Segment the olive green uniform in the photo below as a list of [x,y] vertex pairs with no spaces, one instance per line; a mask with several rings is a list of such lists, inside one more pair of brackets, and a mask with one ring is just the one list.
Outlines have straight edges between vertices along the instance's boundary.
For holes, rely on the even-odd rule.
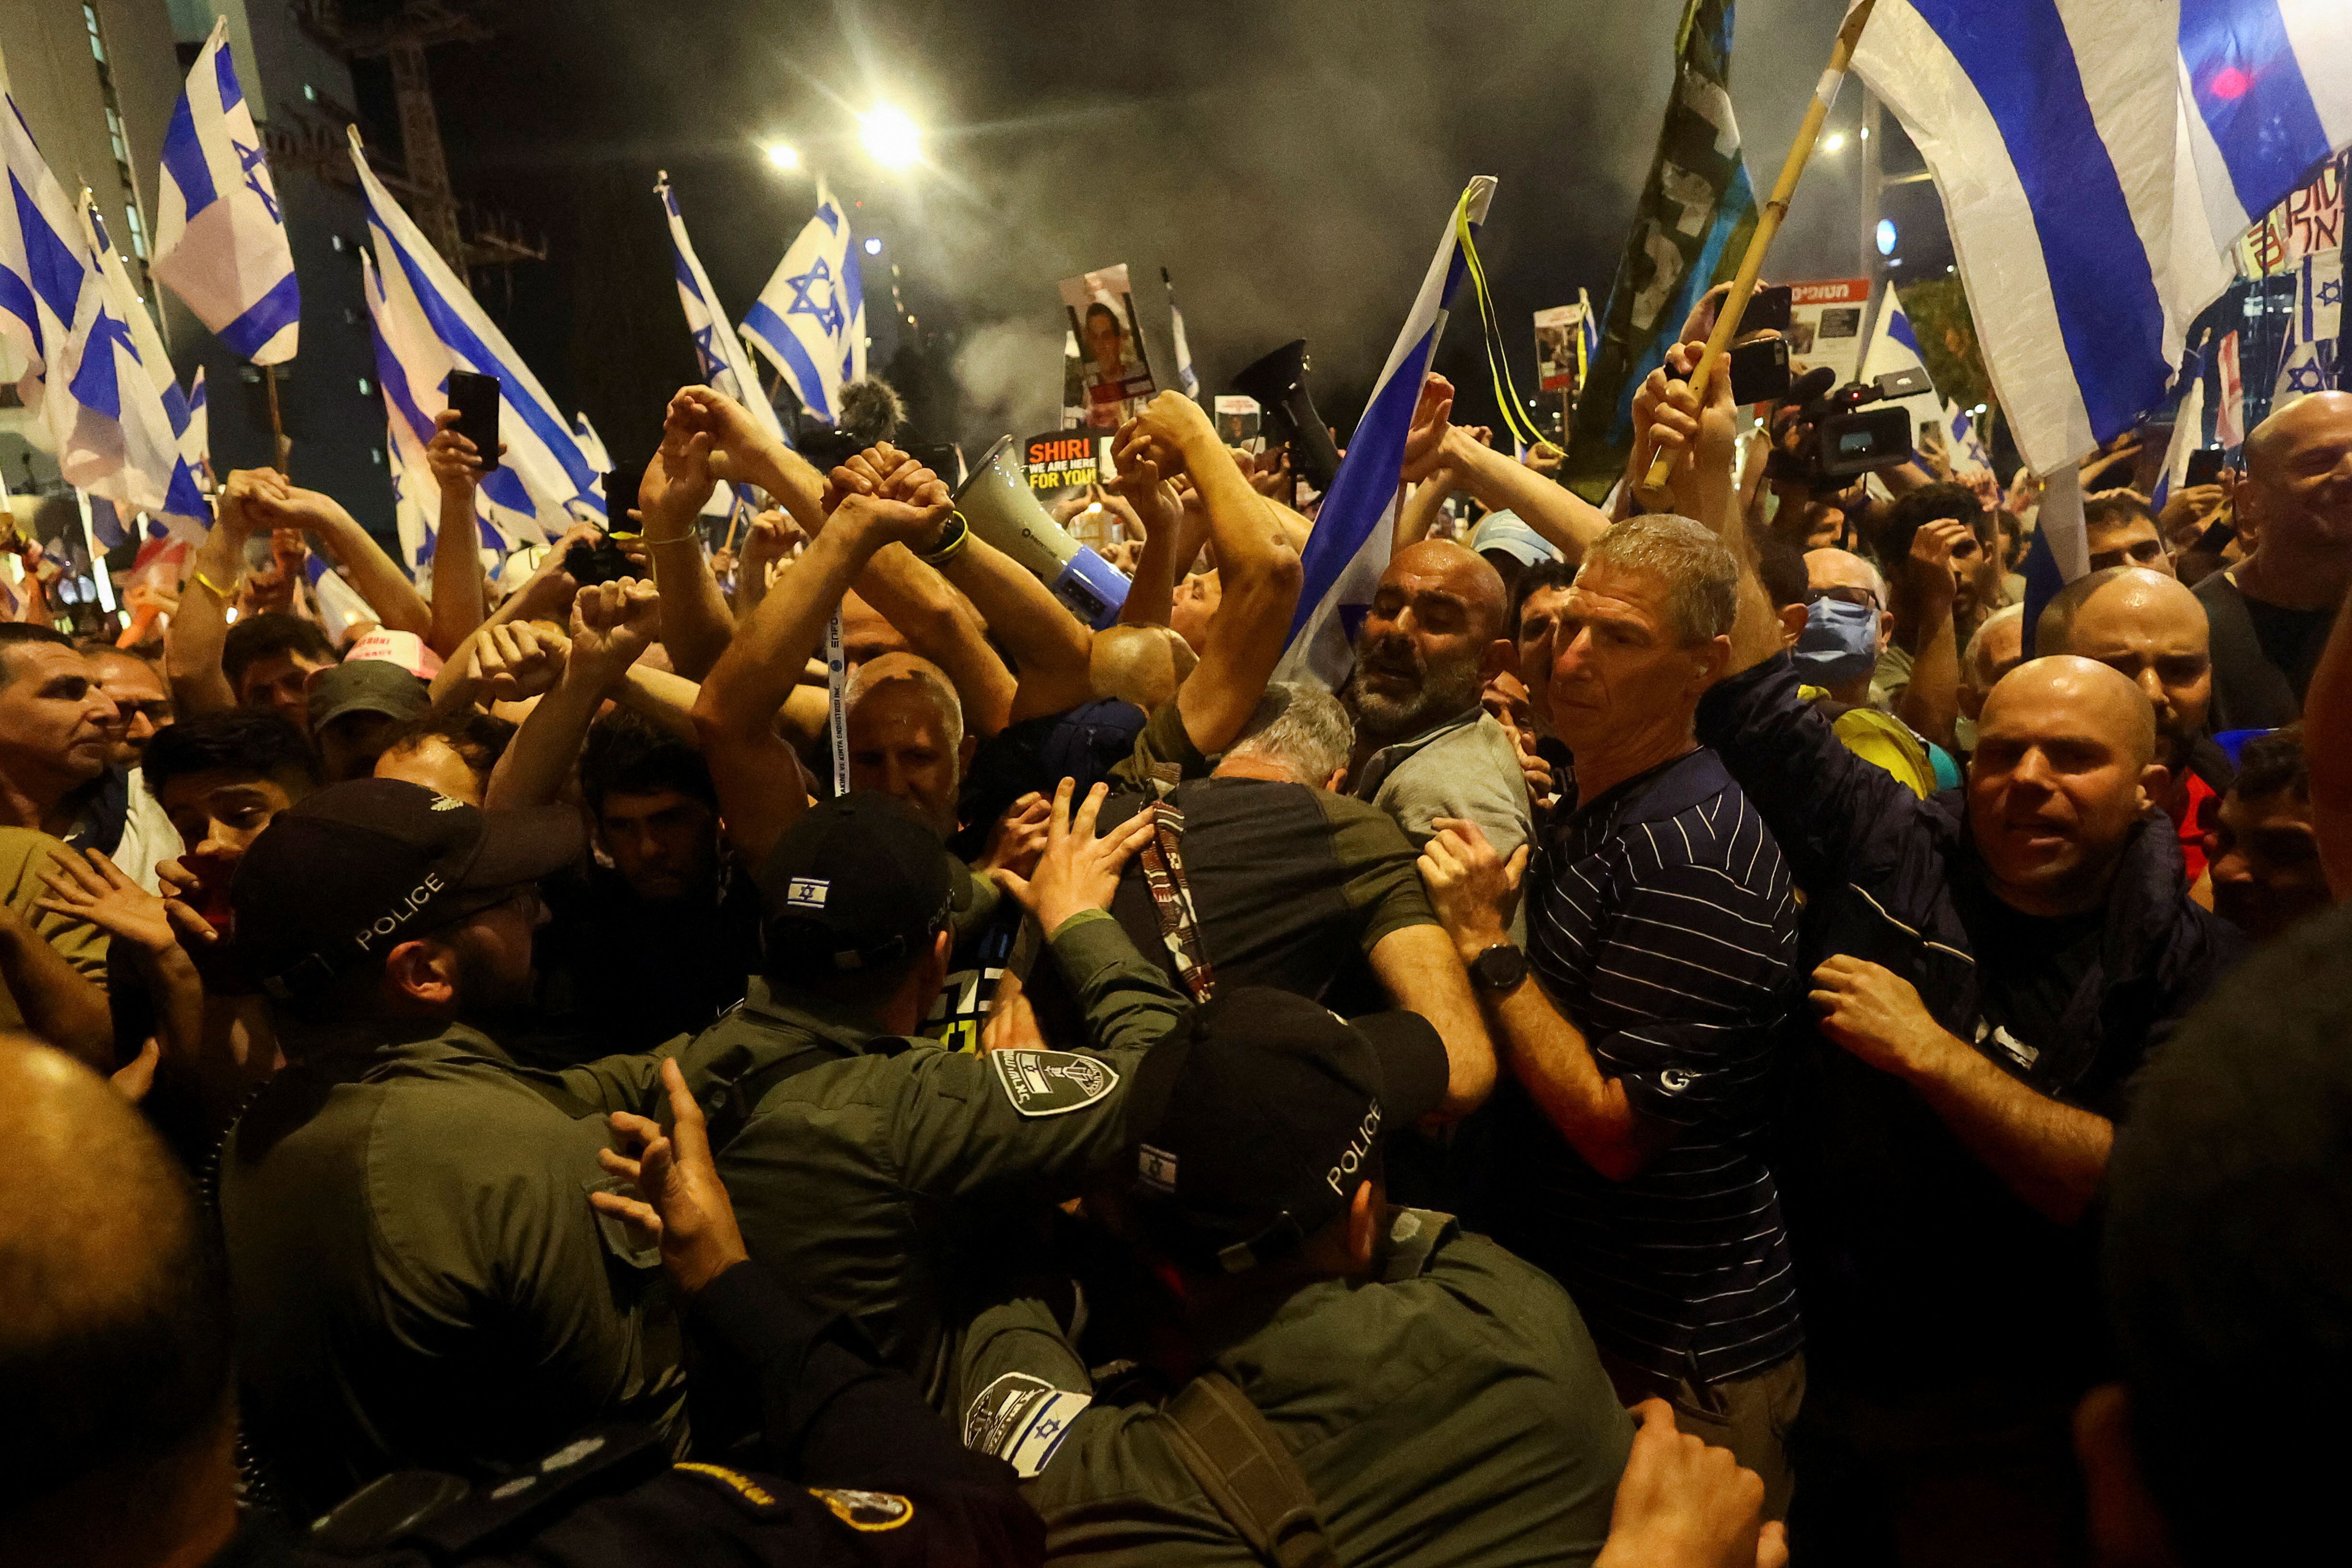
[[911,1371],[935,1399],[945,1386],[949,1298],[1003,1257],[1008,1228],[1027,1224],[1036,1206],[1006,1198],[1065,1199],[1125,1147],[1124,1084],[1139,1057],[1191,1009],[1157,964],[1144,961],[1109,915],[1092,910],[1066,921],[1049,943],[1085,1013],[1088,1039],[1084,1050],[958,1054],[929,1041],[880,1036],[861,1012],[801,995],[780,997],[764,985],[679,1054],[689,1085],[713,1117],[717,1162],[751,1255],[786,1278],[814,1308],[854,1319],[886,1361]]
[[[1276,1281],[1192,1325],[1196,1337],[1267,1422],[1303,1474],[1337,1559],[1350,1565],[1590,1563],[1603,1544],[1633,1432],[1573,1303],[1551,1279],[1486,1238],[1460,1232],[1446,1215],[1397,1208],[1371,1279],[1319,1279],[1294,1289]],[[967,1445],[1005,1458],[1032,1479],[1026,1495],[1047,1522],[1050,1561],[1159,1567],[1259,1568],[1260,1563],[1177,1457],[1155,1405],[1095,1405],[1087,1368],[1044,1303],[1023,1298],[989,1309],[963,1336],[956,1401]]]
[[280,1071],[240,1119],[220,1157],[219,1196],[237,1330],[245,1416],[271,1472],[302,1506],[327,1507],[380,1473],[416,1466],[473,1473],[540,1457],[593,1419],[630,1419],[661,1427],[682,1452],[686,1432],[679,1333],[656,1249],[591,1207],[588,1192],[610,1184],[595,1156],[611,1142],[604,1110],[646,1110],[657,1089],[658,1056],[615,1058],[552,1074],[521,1068],[484,1035],[454,1025],[426,1037],[336,1050]]

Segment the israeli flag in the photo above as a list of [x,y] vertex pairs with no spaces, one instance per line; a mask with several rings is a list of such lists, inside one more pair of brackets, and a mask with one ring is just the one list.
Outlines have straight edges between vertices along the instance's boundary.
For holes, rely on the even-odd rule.
[[2352,7],[2340,0],[2179,0],[2177,69],[2181,130],[2213,247],[2221,252],[2307,180],[2316,163],[2352,143]]
[[1588,289],[1580,286],[1578,298],[1580,309],[1579,336],[1578,385],[1580,390],[1591,365],[1600,353],[1602,328],[1591,302]]
[[820,179],[816,211],[797,237],[741,324],[744,335],[784,376],[810,413],[829,423],[839,420],[841,385],[866,377],[867,365],[862,274],[846,213]]
[[1944,433],[1947,454],[1955,470],[1990,470],[1991,464],[1989,453],[1982,441],[1975,416],[1956,404],[1947,402],[1944,405]]
[[2231,278],[2204,223],[2192,161],[2182,155],[2175,0],[1879,0],[1854,55],[1854,68],[1897,115],[1925,157],[1942,197],[1961,278],[1972,302],[1984,360],[2024,459],[2036,473],[2050,477],[2132,426],[2164,395],[2189,323]]
[[[193,415],[178,386],[158,328],[114,249],[88,190],[82,197],[105,305],[103,320],[121,321],[124,339],[117,346],[128,349],[138,372],[117,385],[118,416],[124,429],[124,466],[120,494],[98,485],[92,491],[130,502],[159,516],[170,530],[190,540],[200,540],[212,525],[214,514],[198,481],[201,466],[189,461],[182,447]],[[160,504],[139,500],[160,486]]]
[[[447,405],[447,377],[456,369],[497,376],[501,391],[500,435],[508,448],[500,468],[490,471],[477,494],[479,511],[501,548],[519,540],[546,543],[571,524],[570,502],[593,494],[599,471],[541,385],[438,253],[373,173],[354,127],[350,144],[367,208],[373,250],[369,305],[375,322],[379,375],[388,410],[391,441],[406,484],[432,487],[422,449],[433,434],[433,420]],[[437,516],[437,500],[424,508],[425,517]],[[413,448],[402,447],[404,429],[414,441]]]
[[1439,246],[1318,515],[1303,556],[1304,582],[1289,643],[1274,679],[1313,679],[1335,690],[1344,683],[1354,663],[1353,640],[1389,561],[1405,441],[1431,360],[1445,323],[1447,301],[1467,268],[1457,241],[1456,211],[1463,211],[1473,229],[1482,225],[1497,182],[1489,175],[1473,178],[1457,209],[1449,210]]
[[1180,385],[1188,397],[1198,399],[1200,384],[1189,345],[1184,320],[1177,304],[1169,268],[1160,268],[1169,304],[1176,374]]
[[281,207],[276,196],[264,147],[236,77],[224,19],[218,19],[196,59],[164,132],[158,194],[157,240],[151,268],[227,347],[257,365],[283,363],[296,354],[299,294]]
[[209,459],[208,394],[204,368],[200,365],[196,370],[184,400],[187,420],[180,426],[179,453],[181,459],[196,476],[200,484],[209,490],[214,478]]
[[[1892,282],[1884,288],[1878,313],[1861,368],[1861,378],[1867,381],[1883,374],[1912,370],[1927,374],[1918,341]],[[1910,412],[1913,426],[1912,437],[1915,448],[1917,443],[1917,425],[1935,424],[1943,418],[1944,403],[1932,390],[1899,401],[1898,405]]]
[[26,432],[37,447],[53,454],[64,454],[72,439],[79,411],[67,387],[72,369],[68,347],[87,300],[94,310],[98,298],[95,272],[76,207],[46,163],[7,84],[5,63],[0,63],[0,167],[8,177],[10,201],[0,202],[0,335],[25,366],[16,385],[21,405],[31,415]]
[[2176,413],[2172,432],[2162,469],[2150,502],[2152,510],[2160,512],[2173,490],[2185,487],[2189,458],[2193,452],[2206,446],[2204,384],[2201,374],[2189,378]]
[[2336,389],[2343,384],[2339,345],[2344,285],[2341,248],[2305,254],[2298,265],[2296,292],[2287,346],[2275,384],[2272,405],[2274,410],[2291,399],[2309,393]]

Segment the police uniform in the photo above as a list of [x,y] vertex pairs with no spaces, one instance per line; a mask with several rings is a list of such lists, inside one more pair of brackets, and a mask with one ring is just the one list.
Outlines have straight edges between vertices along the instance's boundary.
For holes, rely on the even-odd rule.
[[273,1079],[240,1120],[222,1154],[218,1191],[239,1340],[245,1415],[272,1476],[305,1503],[324,1504],[383,1471],[416,1462],[470,1472],[543,1450],[601,1415],[648,1423],[682,1449],[686,1429],[679,1336],[655,1248],[588,1205],[587,1192],[611,1185],[595,1155],[611,1142],[605,1111],[649,1110],[657,1057],[618,1058],[551,1075],[520,1068],[484,1035],[457,1026],[290,1065]]
[[1022,1500],[1010,1468],[962,1449],[901,1374],[877,1370],[839,1322],[825,1323],[755,1264],[726,1270],[695,1298],[688,1318],[709,1374],[756,1387],[762,1409],[758,1457],[674,1463],[656,1434],[605,1423],[581,1431],[503,1479],[473,1484],[429,1471],[388,1475],[299,1531],[267,1516],[249,1516],[236,1542],[207,1568],[636,1568],[656,1563],[685,1568],[876,1568],[948,1562],[1008,1568],[1042,1562],[1043,1526]]
[[544,1452],[589,1421],[620,1419],[649,1426],[681,1453],[687,1434],[679,1334],[656,1248],[593,1208],[610,1110],[645,1110],[656,1097],[656,1059],[626,1057],[553,1074],[525,1071],[483,1034],[457,1025],[377,1015],[369,969],[403,943],[505,906],[585,848],[576,812],[485,813],[414,784],[370,778],[322,789],[276,819],[247,852],[231,889],[236,952],[279,1006],[278,1031],[294,1063],[270,1080],[240,1118],[222,1152],[217,1185],[236,1324],[244,1415],[270,1475],[300,1504],[321,1507],[377,1475],[410,1464],[477,1475]]
[[1437,1212],[1391,1207],[1360,1270],[1332,1274],[1328,1247],[1377,1165],[1381,1131],[1416,1121],[1444,1099],[1444,1047],[1424,1019],[1401,1012],[1342,1021],[1288,992],[1240,987],[1202,1005],[1138,1073],[1128,1212],[1156,1273],[1178,1268],[1192,1277],[1170,1322],[1128,1331],[1155,1370],[1186,1380],[1164,1403],[1138,1394],[1135,1377],[1097,1386],[1071,1335],[1033,1291],[991,1306],[961,1340],[955,1407],[966,1445],[1013,1464],[1045,1523],[1055,1562],[1243,1567],[1264,1561],[1251,1532],[1287,1540],[1279,1560],[1485,1565],[1590,1563],[1603,1544],[1633,1431],[1575,1307],[1551,1278]]
[[1191,1007],[1155,963],[1145,961],[1108,914],[1092,910],[1066,921],[1048,944],[1085,1011],[1089,1047],[1082,1051],[1018,1050],[960,1055],[930,1041],[877,1036],[858,1011],[757,982],[747,1002],[679,1053],[688,1083],[712,1119],[716,1158],[751,1254],[791,1278],[819,1309],[848,1314],[891,1363],[908,1368],[936,1396],[947,1376],[944,1299],[1009,1245],[1003,1226],[1030,1207],[1005,1200],[1074,1196],[1087,1173],[1116,1157],[1126,1138],[1122,1088],[1137,1059]]

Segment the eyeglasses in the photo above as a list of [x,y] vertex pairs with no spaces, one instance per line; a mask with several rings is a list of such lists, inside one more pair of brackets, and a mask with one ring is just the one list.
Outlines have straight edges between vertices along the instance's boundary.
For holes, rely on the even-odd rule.
[[1874,591],[1861,586],[1838,585],[1823,588],[1807,588],[1804,602],[1808,606],[1825,599],[1874,610],[1882,608],[1879,598]]

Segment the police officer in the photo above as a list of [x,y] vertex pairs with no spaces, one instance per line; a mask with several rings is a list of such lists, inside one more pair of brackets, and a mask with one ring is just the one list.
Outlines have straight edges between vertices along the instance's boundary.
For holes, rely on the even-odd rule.
[[645,1110],[656,1089],[654,1058],[615,1058],[554,1075],[520,1069],[484,1031],[530,997],[535,879],[575,860],[583,847],[578,816],[566,807],[487,814],[409,783],[361,779],[316,793],[275,820],[247,851],[231,891],[236,952],[274,1002],[278,1034],[289,1063],[248,1105],[221,1154],[219,1190],[249,1424],[270,1474],[303,1507],[323,1507],[385,1470],[419,1464],[470,1475],[546,1452],[587,1421],[617,1417],[647,1424],[682,1451],[686,1430],[678,1329],[654,1250],[622,1222],[591,1209],[610,1110]]
[[1098,840],[1093,829],[1104,789],[1097,785],[1072,820],[1070,782],[1057,791],[1046,848],[1032,879],[1002,878],[1050,937],[1049,947],[1085,1010],[1087,1038],[1074,1050],[1020,1048],[962,1055],[914,1037],[948,973],[952,870],[937,834],[897,800],[863,791],[810,808],[779,838],[763,868],[765,973],[744,1005],[695,1040],[678,1058],[711,1120],[719,1167],[733,1197],[752,1256],[792,1278],[819,1309],[848,1314],[890,1363],[913,1371],[929,1393],[945,1384],[945,1298],[1014,1246],[1007,1229],[1038,1210],[1037,1198],[1069,1197],[1125,1143],[1124,1088],[1142,1053],[1191,1007],[1105,910],[1149,818]]
[[1053,1560],[1164,1565],[1254,1563],[1590,1563],[1603,1544],[1633,1434],[1574,1305],[1551,1279],[1441,1214],[1383,1205],[1379,1140],[1383,1130],[1410,1126],[1441,1100],[1448,1075],[1444,1044],[1419,1016],[1394,1011],[1342,1022],[1308,999],[1268,989],[1242,987],[1212,1000],[1142,1061],[1129,1089],[1130,1182],[1122,1199],[1099,1205],[1152,1274],[1182,1281],[1139,1341],[1156,1377],[1098,1391],[1073,1336],[1043,1299],[1012,1299],[980,1314],[961,1343],[957,1402],[967,1445],[1013,1462],[1046,1523]]
[[227,1290],[194,1195],[157,1137],[96,1075],[47,1047],[0,1042],[0,1096],[26,1121],[0,1184],[0,1279],[39,1279],[44,1289],[16,1295],[0,1331],[0,1384],[12,1391],[10,1419],[0,1430],[0,1533],[11,1568],[320,1568],[359,1563],[376,1568],[589,1568],[881,1565],[943,1562],[1013,1565],[1042,1561],[1042,1529],[1003,1464],[963,1450],[900,1373],[876,1369],[837,1321],[826,1323],[744,1256],[692,1101],[670,1068],[674,1139],[637,1117],[616,1118],[633,1157],[609,1156],[613,1172],[642,1185],[647,1202],[599,1194],[600,1205],[652,1231],[709,1373],[756,1387],[764,1411],[759,1464],[670,1463],[664,1440],[649,1428],[595,1424],[493,1484],[412,1470],[383,1477],[299,1533],[276,1515],[238,1509]]

